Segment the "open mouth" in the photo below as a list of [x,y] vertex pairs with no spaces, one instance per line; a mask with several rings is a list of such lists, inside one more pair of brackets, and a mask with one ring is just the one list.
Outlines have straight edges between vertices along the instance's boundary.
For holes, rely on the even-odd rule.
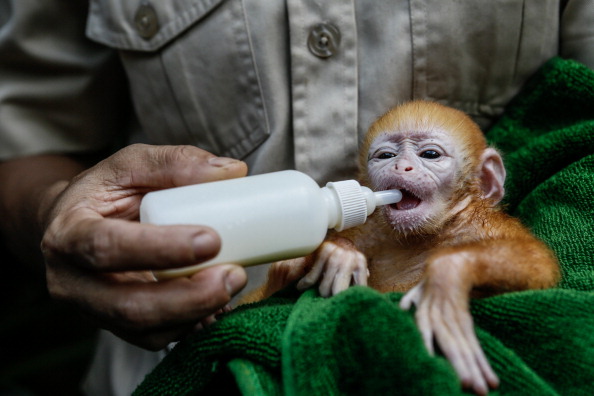
[[405,190],[406,189],[401,189],[402,197],[401,201],[395,204],[390,205],[391,208],[397,210],[410,210],[414,209],[423,201],[419,198],[409,191]]

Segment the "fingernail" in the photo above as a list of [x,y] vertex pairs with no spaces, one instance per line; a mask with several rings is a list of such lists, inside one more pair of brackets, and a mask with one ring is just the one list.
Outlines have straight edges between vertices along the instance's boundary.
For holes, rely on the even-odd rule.
[[245,286],[247,279],[245,271],[240,267],[235,266],[230,270],[228,271],[225,280],[225,285],[227,290],[230,295],[234,295],[238,292]]
[[224,167],[238,163],[240,161],[236,159],[225,157],[211,157],[208,161],[209,164],[216,167]]
[[211,258],[217,254],[219,250],[220,244],[219,239],[216,235],[211,232],[203,231],[194,237],[192,241],[195,257],[198,260],[203,260]]

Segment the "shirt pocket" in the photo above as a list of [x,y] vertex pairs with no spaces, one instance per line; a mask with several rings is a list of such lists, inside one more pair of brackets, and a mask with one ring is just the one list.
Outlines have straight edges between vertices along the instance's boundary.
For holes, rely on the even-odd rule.
[[217,155],[243,158],[268,138],[269,132],[266,112],[245,18],[242,0],[153,0],[149,1],[91,0],[86,35],[93,40],[118,50],[127,74],[135,110],[149,142],[156,144],[193,144]]
[[411,21],[413,37],[413,91],[416,98],[430,98],[456,107],[468,113],[485,128],[503,112],[504,108],[531,75],[546,61],[558,53],[559,0],[502,0],[480,1],[438,0],[411,0]]

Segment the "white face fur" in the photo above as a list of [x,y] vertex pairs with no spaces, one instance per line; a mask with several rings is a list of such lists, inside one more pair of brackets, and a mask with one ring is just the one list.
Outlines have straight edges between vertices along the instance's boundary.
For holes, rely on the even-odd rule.
[[461,169],[461,155],[452,138],[446,131],[438,130],[429,131],[399,131],[380,133],[372,143],[368,152],[368,173],[373,189],[380,190],[397,188],[403,191],[403,200],[396,205],[385,206],[385,217],[392,228],[403,233],[424,233],[443,222],[447,210],[451,209],[452,203],[450,199],[456,187],[458,169]]

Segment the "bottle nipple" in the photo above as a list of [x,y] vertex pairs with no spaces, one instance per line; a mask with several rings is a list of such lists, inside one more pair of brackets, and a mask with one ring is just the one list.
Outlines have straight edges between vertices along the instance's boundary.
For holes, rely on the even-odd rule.
[[374,194],[377,207],[378,206],[392,204],[399,202],[402,198],[402,194],[400,190],[393,189],[393,190],[376,191]]

